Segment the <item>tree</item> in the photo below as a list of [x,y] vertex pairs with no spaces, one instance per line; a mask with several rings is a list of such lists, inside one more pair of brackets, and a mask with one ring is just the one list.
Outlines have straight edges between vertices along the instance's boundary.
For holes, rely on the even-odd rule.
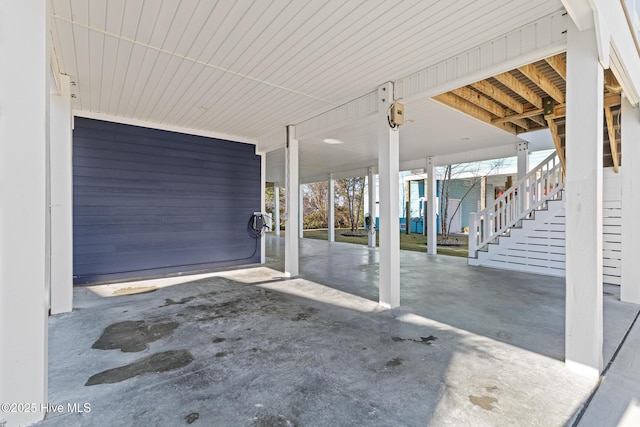
[[462,202],[481,181],[488,176],[495,170],[501,167],[504,163],[506,159],[502,158],[484,162],[477,162],[445,166],[443,176],[440,183],[440,212],[441,234],[441,238],[444,242],[449,239],[451,225],[448,221],[449,205],[449,198],[452,181],[459,178],[463,174],[471,175],[471,183],[461,199],[459,204],[453,211],[450,217],[454,217],[461,208]]
[[363,177],[357,177],[340,180],[337,180],[337,192],[346,203],[348,211],[349,218],[350,232],[354,234],[358,232],[358,227],[361,220],[364,200],[365,178]]
[[328,228],[328,181],[323,181],[304,185],[303,190],[304,222],[303,226],[306,229]]

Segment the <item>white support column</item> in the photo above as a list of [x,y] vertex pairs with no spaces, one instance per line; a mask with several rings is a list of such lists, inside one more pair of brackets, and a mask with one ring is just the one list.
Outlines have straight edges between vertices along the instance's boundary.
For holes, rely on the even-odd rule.
[[73,291],[73,237],[72,222],[73,194],[72,183],[72,119],[69,76],[61,76],[59,94],[50,96],[50,155],[49,159],[50,189],[51,240],[50,251],[50,312],[54,314],[72,311]]
[[640,228],[638,224],[638,214],[640,210],[640,110],[633,108],[624,95],[622,101],[622,139],[623,155],[622,164],[620,169],[622,185],[622,232],[621,297],[621,301],[631,303],[640,304],[640,270],[636,264],[640,258]]
[[594,28],[579,32],[572,21],[568,20],[566,128],[566,174],[565,183],[566,205],[566,295],[565,361],[568,368],[597,378],[603,367],[603,321],[602,256],[603,238],[602,215],[603,151],[603,69],[599,63]]
[[368,232],[368,245],[370,248],[374,248],[377,246],[376,241],[376,231],[375,227],[376,211],[376,184],[374,171],[374,167],[368,167],[368,201],[369,203],[368,210],[371,222]]
[[328,183],[328,242],[335,242],[335,181],[330,173]]
[[279,237],[281,235],[280,224],[280,189],[277,183],[274,186],[274,216],[273,214],[274,221],[274,225],[275,235]]
[[399,200],[399,131],[390,127],[388,121],[388,112],[393,100],[393,85],[390,81],[378,87],[378,142],[379,186],[380,261],[379,266],[379,305],[392,308],[400,305],[400,259]]
[[[266,213],[266,153],[260,153],[261,163],[261,194],[260,211]],[[265,252],[266,248],[265,234],[264,232],[260,238],[260,263],[263,264],[266,262],[266,256]]]
[[285,276],[290,277],[299,275],[299,239],[298,235],[299,225],[299,198],[300,194],[299,187],[299,160],[298,141],[295,136],[295,127],[292,125],[287,126],[286,157],[286,182],[285,186],[286,190],[285,235]]
[[14,426],[31,424],[43,419],[45,414],[40,407],[47,402],[47,370],[48,359],[46,258],[47,206],[47,149],[49,142],[49,40],[47,3],[40,0],[22,0],[13,2],[2,2],[0,8],[0,56],[3,60],[0,72],[0,180],[0,402],[33,403],[36,411],[0,411],[0,425]]
[[[529,168],[529,151],[528,147],[529,143],[525,141],[517,142],[517,181],[523,178],[527,175]],[[518,200],[519,205],[521,211],[525,211],[526,207],[527,198],[523,195],[519,195]]]
[[298,198],[299,204],[299,208],[298,213],[299,211],[298,232],[298,236],[301,240],[304,236],[304,197],[303,188],[301,184],[299,182],[299,194]]
[[529,168],[529,151],[528,147],[529,143],[525,141],[517,142],[517,180],[524,178],[528,172]]
[[436,216],[437,212],[436,199],[436,186],[435,163],[435,158],[430,156],[427,160],[427,186],[426,190],[427,212],[426,224],[427,230],[427,253],[433,255],[437,254],[437,231]]

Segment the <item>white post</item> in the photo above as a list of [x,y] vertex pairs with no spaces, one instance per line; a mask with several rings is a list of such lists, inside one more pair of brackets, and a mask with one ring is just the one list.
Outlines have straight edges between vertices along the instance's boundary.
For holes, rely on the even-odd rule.
[[281,235],[280,224],[280,189],[277,183],[274,186],[274,213],[273,217],[274,219],[274,223],[275,235],[279,237]]
[[640,270],[636,264],[640,258],[640,228],[637,220],[640,209],[640,110],[633,108],[624,95],[622,101],[622,133],[623,161],[620,169],[622,185],[622,229],[621,233],[622,239],[621,290],[621,301],[631,303],[640,304]]
[[12,2],[2,2],[0,8],[0,56],[3,60],[0,72],[0,178],[0,403],[34,403],[34,411],[0,411],[0,425],[28,425],[44,419],[42,408],[47,401],[47,369],[48,359],[46,258],[47,186],[47,147],[49,143],[49,96],[48,83],[50,60],[47,2],[39,0],[24,0]]
[[[527,175],[529,168],[529,155],[528,142],[522,141],[517,143],[517,181],[519,181]],[[518,190],[518,194],[517,194],[520,212],[524,212],[527,206],[526,205],[527,198],[524,191]]]
[[335,181],[330,173],[328,183],[328,242],[335,242]]
[[476,219],[476,212],[470,212],[468,218],[469,227],[468,244],[468,255],[471,259],[476,257],[477,231],[477,224],[475,223]]
[[299,160],[298,141],[295,136],[295,127],[292,125],[287,126],[286,157],[286,181],[285,186],[286,190],[285,235],[285,276],[290,277],[299,275],[299,252],[298,248],[299,240],[298,234],[299,224],[299,198],[300,194],[299,187]]
[[376,214],[376,184],[374,171],[374,167],[369,167],[367,180],[368,184],[368,200],[369,204],[368,208],[370,220],[370,224],[368,232],[368,245],[370,248],[374,248],[377,246],[376,241],[376,230],[375,226]]
[[304,236],[304,196],[303,187],[300,183],[299,186],[299,199],[298,197],[299,204],[299,208],[298,213],[299,211],[298,233],[298,236],[301,240]]
[[517,143],[517,180],[524,178],[528,172],[529,168],[529,155],[528,142],[522,141]]
[[[260,208],[261,212],[266,212],[266,153],[259,153],[261,160],[261,197]],[[260,238],[260,263],[263,264],[266,262],[266,256],[265,252],[266,248],[265,234],[264,232]]]
[[427,213],[426,222],[425,226],[427,227],[427,253],[433,255],[437,255],[437,225],[436,216],[437,212],[436,199],[436,186],[435,163],[435,158],[430,156],[427,160],[427,192],[426,190]]
[[603,70],[598,61],[595,29],[591,29],[580,32],[572,21],[568,20],[566,128],[566,176],[565,180],[566,208],[566,304],[565,361],[568,368],[595,377],[599,376],[603,366],[602,236],[603,131]]
[[378,142],[379,188],[380,259],[379,268],[379,301],[380,305],[391,308],[399,306],[400,302],[400,278],[399,193],[399,131],[390,127],[388,121],[388,112],[393,102],[393,83],[388,82],[378,87]]
[[59,94],[50,96],[50,164],[49,168],[50,178],[50,218],[51,230],[50,261],[50,306],[51,314],[63,313],[72,311],[73,291],[73,241],[72,218],[73,199],[72,178],[72,119],[70,89],[70,77],[62,75],[60,81]]

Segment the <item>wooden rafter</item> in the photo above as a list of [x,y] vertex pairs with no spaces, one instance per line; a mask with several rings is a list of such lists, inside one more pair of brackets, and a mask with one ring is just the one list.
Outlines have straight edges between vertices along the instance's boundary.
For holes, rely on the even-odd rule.
[[540,114],[536,115],[529,117],[529,121],[530,120],[536,123],[540,126],[543,127],[547,127],[547,124],[542,115],[543,114]]
[[528,119],[534,116],[539,115],[543,113],[544,109],[540,108],[540,109],[531,110],[520,114],[509,115],[501,118],[492,119],[492,123],[495,124],[503,123],[511,121],[514,119]]
[[494,85],[485,80],[480,81],[469,85],[471,86],[484,94],[517,113],[524,113],[524,108],[523,104],[500,89]]
[[537,108],[542,108],[542,99],[532,90],[510,73],[508,72],[504,72],[493,77],[507,87],[532,104]]
[[564,59],[559,55],[555,55],[555,56],[544,59],[566,82],[566,63]]
[[556,102],[561,104],[565,102],[565,94],[547,77],[536,67],[532,64],[528,64],[517,69],[536,85],[555,100]]
[[[450,107],[456,109],[477,119],[491,124],[492,117],[491,113],[464,99],[450,92],[449,92],[433,97],[433,99]],[[516,134],[516,130],[514,126],[509,123],[504,123],[499,125],[503,129],[513,134]]]
[[558,133],[558,129],[555,123],[552,118],[548,118],[547,121],[553,140],[563,171],[567,170],[566,169],[564,150],[561,144],[561,139]]
[[453,90],[452,93],[453,93],[461,98],[466,100],[487,111],[496,116],[501,117],[505,117],[505,109],[495,102],[467,87],[463,87],[458,89]]
[[611,69],[606,69],[604,75],[604,85],[607,90],[611,93],[616,94],[621,94],[622,90],[621,86],[617,80]]
[[611,111],[611,107],[605,107],[605,115],[610,146],[613,163],[614,172],[618,174],[619,168],[619,158],[618,154],[616,136],[615,125],[613,120],[613,116]]

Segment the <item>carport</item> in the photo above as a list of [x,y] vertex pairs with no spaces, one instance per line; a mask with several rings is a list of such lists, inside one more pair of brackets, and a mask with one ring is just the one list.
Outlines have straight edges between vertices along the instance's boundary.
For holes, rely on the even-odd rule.
[[[91,327],[74,308],[74,293],[87,296],[87,308],[95,302],[86,289],[73,289],[74,208],[72,146],[73,122],[91,120],[198,137],[253,146],[251,184],[262,189],[243,210],[263,209],[266,181],[286,186],[287,200],[283,276],[293,287],[314,271],[333,272],[334,266],[317,256],[320,268],[304,272],[305,242],[297,238],[300,182],[349,176],[379,175],[380,249],[366,249],[378,263],[361,263],[368,279],[377,278],[376,310],[413,307],[409,283],[430,282],[430,275],[403,263],[398,244],[398,171],[423,167],[429,176],[428,197],[433,197],[433,168],[437,163],[497,158],[522,149],[521,128],[534,118],[504,106],[504,117],[470,113],[463,88],[481,82],[546,62],[566,53],[566,98],[563,141],[548,121],[556,147],[566,150],[565,186],[567,219],[565,294],[559,296],[564,328],[552,332],[565,340],[550,356],[565,362],[570,371],[558,367],[558,376],[593,385],[619,337],[608,337],[603,315],[602,249],[603,133],[607,130],[613,160],[619,137],[622,147],[622,281],[619,294],[623,304],[640,304],[640,272],[634,264],[639,257],[639,229],[632,224],[640,202],[637,192],[640,124],[638,117],[640,62],[638,51],[637,2],[548,1],[442,2],[315,3],[165,2],[158,7],[147,2],[28,1],[2,5],[2,26],[12,36],[0,38],[0,54],[12,60],[2,67],[2,144],[0,176],[3,183],[0,257],[2,348],[0,402],[48,402],[48,313],[70,313],[51,321],[80,319],[87,328]],[[617,81],[620,101],[614,110],[622,125],[615,127],[604,99],[605,71]],[[3,415],[10,426],[41,420],[45,410]],[[437,333],[392,335],[390,341],[410,345]],[[154,305],[156,294],[174,302],[173,287],[135,297]],[[405,123],[398,128],[390,122],[390,112],[403,103]],[[166,228],[142,250],[148,251],[155,244],[171,246]],[[266,261],[266,240],[256,242],[255,260]],[[473,392],[481,406],[491,407],[493,396]],[[491,274],[479,269],[468,269],[474,283]],[[568,393],[577,402],[587,396],[590,386]],[[244,256],[227,254],[221,263],[242,264]],[[191,263],[208,267],[221,260],[201,257]],[[537,277],[513,276],[508,282],[524,283]],[[112,272],[142,271],[114,264]],[[465,314],[455,305],[451,318]],[[165,265],[148,265],[163,274]],[[191,224],[205,225],[204,215]],[[390,368],[403,361],[389,358]],[[491,311],[499,319],[504,307]],[[92,342],[93,328],[83,339]],[[237,221],[247,225],[244,211]],[[498,384],[482,384],[487,392]],[[514,298],[507,307],[519,306]]]

